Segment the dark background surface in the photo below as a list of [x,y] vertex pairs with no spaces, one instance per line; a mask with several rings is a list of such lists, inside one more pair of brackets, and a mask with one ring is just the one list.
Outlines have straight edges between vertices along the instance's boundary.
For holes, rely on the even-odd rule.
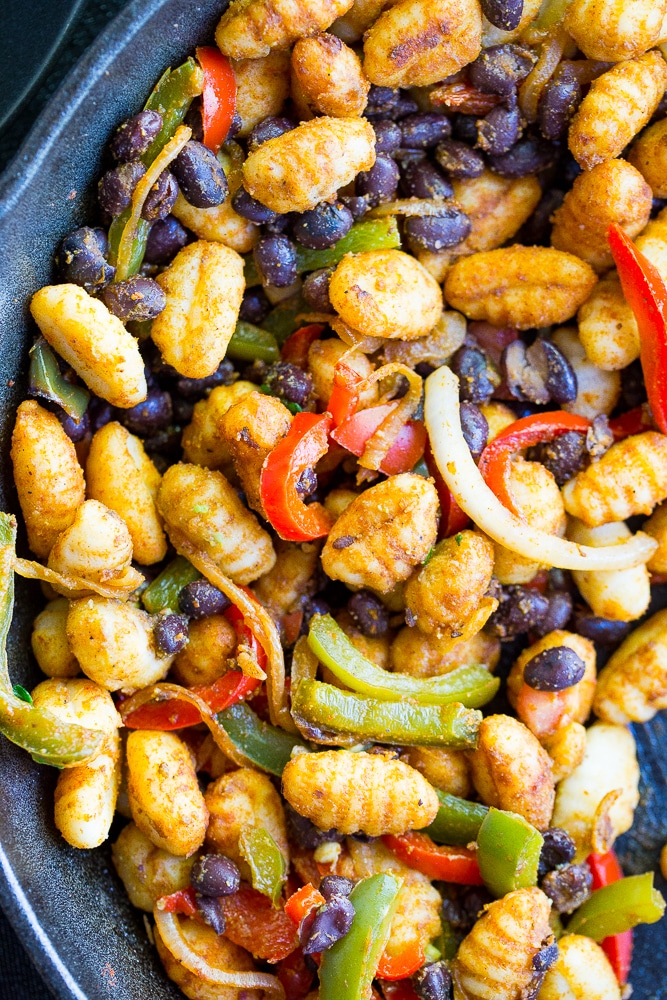
[[[5,168],[21,144],[37,116],[79,57],[128,0],[54,0],[0,0],[0,173]],[[33,965],[0,909],[0,1000],[54,1000]],[[11,112],[18,100],[20,105]]]

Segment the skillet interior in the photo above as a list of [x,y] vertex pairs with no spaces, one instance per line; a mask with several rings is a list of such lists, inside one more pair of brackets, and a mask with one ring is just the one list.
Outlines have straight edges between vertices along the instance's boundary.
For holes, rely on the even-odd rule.
[[[0,469],[0,510],[18,511],[8,455],[15,408],[26,393],[27,352],[33,335],[26,305],[32,292],[50,280],[53,248],[64,235],[88,219],[94,178],[99,174],[101,151],[113,128],[129,114],[168,64],[176,64],[200,42],[209,38],[225,0],[136,0],[121,13],[74,70],[38,120],[26,142],[0,182],[0,446],[4,460]],[[77,851],[65,845],[52,824],[52,796],[56,771],[35,765],[25,753],[0,738],[0,901],[44,977],[60,1000],[96,1000],[108,996],[120,1000],[179,998],[183,995],[168,982],[148,941],[141,916],[131,907],[112,868],[107,850]],[[632,832],[618,846],[627,872],[655,867],[660,846],[667,840],[667,727],[664,715],[637,732],[644,781],[642,801]],[[667,933],[662,925],[638,930],[632,978],[635,1000],[667,1000]],[[9,655],[12,678],[30,688],[39,678],[28,651],[31,619],[43,603],[37,587],[19,580]]]

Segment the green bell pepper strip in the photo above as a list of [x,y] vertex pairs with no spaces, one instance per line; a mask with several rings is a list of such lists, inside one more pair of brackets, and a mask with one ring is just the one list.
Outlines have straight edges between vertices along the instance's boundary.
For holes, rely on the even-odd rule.
[[649,872],[644,874],[627,877],[596,890],[591,895],[574,914],[567,925],[566,932],[588,936],[599,942],[607,937],[620,934],[640,924],[652,924],[661,919],[665,910],[665,901],[661,893],[654,888],[654,872]]
[[312,310],[299,293],[279,302],[262,321],[262,328],[272,334],[281,348],[287,339],[298,329],[304,326],[305,320],[299,317],[309,314]]
[[481,666],[462,666],[444,675],[425,679],[387,671],[378,667],[360,653],[340,627],[330,615],[315,615],[311,620],[308,638],[309,647],[338,680],[354,691],[384,701],[398,702],[409,699],[420,705],[445,705],[456,701],[469,708],[476,708],[488,703],[497,691],[501,682]]
[[182,123],[193,99],[202,93],[204,82],[204,74],[199,64],[194,58],[190,57],[183,64],[172,71],[168,69],[159,80],[145,105],[145,110],[153,110],[159,112],[163,119],[162,128],[141,158],[146,167],[151,164]]
[[475,747],[482,716],[480,712],[468,709],[457,703],[439,706],[427,706],[406,702],[387,702],[361,696],[318,681],[305,679],[292,692],[292,715],[302,734],[319,742],[348,746],[368,739],[378,743],[466,748]]
[[87,408],[90,398],[90,392],[81,386],[71,384],[62,375],[55,355],[44,339],[40,337],[30,350],[29,386],[31,395],[46,399],[61,406],[69,416],[77,421],[81,420]]
[[[331,247],[323,250],[311,250],[300,246],[296,246],[296,269],[298,274],[336,265],[348,254],[369,251],[401,248],[401,241],[395,217],[356,222],[348,232]],[[252,256],[246,257],[245,270],[246,287],[260,284],[261,280]]]
[[57,716],[35,706],[14,693],[9,675],[6,650],[7,638],[12,619],[14,599],[14,572],[13,565],[16,536],[16,519],[10,515],[0,512],[0,732],[12,742],[26,750],[39,762],[64,767],[85,762],[95,756],[107,738],[107,734],[60,720]]
[[449,845],[464,846],[476,840],[481,825],[490,810],[482,804],[472,802],[435,789],[440,804],[438,812],[434,820],[430,826],[421,831],[431,837],[436,843]]
[[479,829],[477,836],[477,858],[483,881],[492,893],[499,898],[512,891],[536,885],[539,859],[544,839],[539,831],[518,814],[490,808]]
[[227,348],[227,356],[235,360],[251,362],[255,360],[259,360],[271,363],[279,359],[280,353],[275,337],[270,332],[243,321],[238,321]]
[[287,874],[287,866],[284,858],[274,838],[262,827],[244,827],[239,838],[239,851],[250,867],[253,888],[270,898],[275,907],[278,902]]
[[[127,277],[138,272],[143,261],[150,228],[150,223],[140,217],[137,224],[129,258],[125,270],[121,279],[116,278],[115,280],[123,280]],[[115,266],[118,262],[118,253],[121,239],[132,212],[131,205],[120,215],[114,218],[110,226],[108,235],[109,245],[109,262]]]
[[389,938],[391,922],[397,906],[402,880],[393,875],[380,873],[363,880],[356,885],[349,897],[355,912],[350,930],[330,948],[322,953],[319,974],[320,981],[319,1000],[365,1000],[370,997],[372,981]]
[[308,750],[305,744],[297,737],[280,728],[260,720],[254,711],[245,703],[240,702],[217,714],[216,718],[238,750],[257,767],[275,776],[280,777],[291,756],[295,746]]
[[188,584],[202,578],[200,574],[185,557],[178,556],[168,564],[164,570],[158,575],[142,593],[141,598],[145,609],[151,614],[156,614],[164,610],[175,612],[179,611],[178,597],[182,589]]

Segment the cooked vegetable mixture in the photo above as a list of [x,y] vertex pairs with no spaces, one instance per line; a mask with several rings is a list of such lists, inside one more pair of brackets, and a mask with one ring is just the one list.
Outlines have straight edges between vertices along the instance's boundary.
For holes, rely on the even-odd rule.
[[12,615],[14,573],[40,581],[48,603],[35,620],[31,647],[46,678],[30,693],[10,681],[4,651],[0,665],[0,730],[42,764],[58,767],[54,822],[68,845],[91,849],[106,841],[116,811],[127,820],[111,849],[115,867],[134,906],[153,915],[149,930],[167,974],[191,1000],[619,1000],[628,996],[633,926],[658,921],[665,905],[649,873],[624,877],[612,845],[633,824],[640,775],[632,729],[667,706],[667,609],[649,615],[653,588],[667,577],[667,0],[301,0],[231,0],[210,44],[161,77],[143,107],[110,136],[106,171],[98,182],[98,217],[67,236],[56,251],[57,280],[33,295],[29,397],[18,408],[10,453],[31,559],[16,557],[16,518],[0,514],[0,628],[3,650]]

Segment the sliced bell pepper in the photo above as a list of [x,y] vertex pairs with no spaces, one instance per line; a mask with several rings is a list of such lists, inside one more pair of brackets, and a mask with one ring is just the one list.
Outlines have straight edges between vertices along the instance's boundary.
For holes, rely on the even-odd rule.
[[[611,964],[618,980],[621,985],[627,983],[631,965],[633,946],[633,932],[631,928],[622,933],[604,938],[600,944]],[[592,875],[592,889],[595,890],[623,879],[624,875],[615,853],[612,849],[605,854],[591,854],[586,860]]]
[[297,927],[300,925],[302,920],[314,909],[324,905],[326,901],[324,897],[311,883],[307,883],[290,896],[285,903],[285,912]]
[[287,866],[283,855],[271,834],[264,827],[243,827],[239,839],[239,851],[250,867],[253,888],[269,898],[274,906],[278,903],[287,874]]
[[390,955],[385,951],[380,960],[377,970],[377,977],[390,981],[398,981],[408,978],[423,965],[425,958],[424,950],[418,938],[409,942],[397,955]]
[[433,879],[446,882],[467,885],[482,885],[482,880],[475,852],[462,847],[436,845],[430,837],[424,833],[415,830],[403,835],[384,835],[382,841],[402,862]]
[[167,912],[174,913],[189,917],[195,917],[197,913],[197,908],[195,891],[192,887],[188,887],[159,898],[156,903],[157,909]]
[[460,667],[445,675],[424,679],[398,673],[391,673],[375,665],[358,650],[331,616],[317,614],[311,619],[307,645],[322,663],[350,690],[384,701],[398,702],[408,699],[419,705],[445,705],[456,701],[469,708],[477,708],[491,700],[500,684],[485,668],[476,666]]
[[664,915],[665,901],[660,892],[654,888],[654,872],[649,872],[641,875],[629,876],[595,890],[592,894],[573,915],[567,926],[567,932],[586,935],[599,942],[611,936],[620,934],[640,924],[649,924],[657,922]]
[[216,154],[226,139],[235,113],[237,88],[235,77],[229,59],[222,54],[217,47],[197,47],[196,55],[203,72],[202,107],[203,143]]
[[590,426],[590,420],[561,410],[536,414],[515,421],[486,446],[479,460],[478,468],[488,486],[504,506],[520,517],[520,512],[515,503],[509,480],[512,456],[519,451],[551,440],[567,432],[576,431],[585,434]]
[[226,924],[225,936],[235,944],[246,949],[256,958],[275,963],[280,961],[292,953],[298,945],[297,933],[293,923],[283,910],[274,908],[269,898],[251,887],[243,884],[235,894],[219,898]]
[[305,1000],[312,987],[315,975],[314,971],[306,965],[302,949],[298,948],[280,962],[277,971],[277,977],[282,985],[285,992],[285,1000]]
[[69,416],[77,421],[81,421],[90,400],[90,392],[82,386],[72,384],[63,377],[54,353],[44,339],[40,337],[30,350],[29,387],[30,395],[46,399],[59,405]]
[[[195,706],[173,699],[166,701],[150,702],[136,709],[125,718],[124,723],[128,728],[168,731],[196,725],[201,722],[201,717]],[[209,685],[197,686],[190,689],[193,693],[198,695],[214,712],[221,712],[248,695],[260,685],[259,679],[246,675],[233,669]]]
[[260,480],[260,494],[262,503],[268,519],[281,538],[292,541],[305,542],[327,535],[332,523],[330,515],[320,503],[305,504],[297,489],[299,478],[306,469],[312,469],[328,450],[328,435],[332,423],[330,414],[318,414],[303,412],[295,415],[288,433],[267,456],[263,465]]
[[295,722],[303,734],[316,741],[336,745],[353,745],[366,740],[382,743],[402,745],[442,746],[470,748],[476,745],[481,717],[481,712],[464,708],[460,703],[433,706],[412,704],[408,701],[390,702],[364,697],[315,680],[303,679],[292,693],[292,712]]
[[167,70],[159,80],[145,105],[145,110],[154,110],[161,114],[163,121],[161,130],[141,158],[146,167],[153,162],[167,143],[172,138],[183,121],[193,99],[201,94],[204,86],[204,72],[195,59],[191,57],[173,71]]
[[[364,409],[349,416],[332,432],[333,439],[353,454],[359,457],[363,454],[366,444],[384,421],[399,405],[400,401],[396,400]],[[401,428],[392,445],[379,466],[379,470],[387,475],[394,475],[410,471],[423,455],[426,443],[426,430],[422,421],[408,420]]]
[[245,702],[238,702],[217,714],[216,718],[231,740],[240,751],[259,768],[275,776],[280,777],[292,754],[294,747],[308,749],[300,738],[258,718],[255,712]]
[[495,896],[501,897],[514,890],[536,885],[539,860],[543,842],[543,836],[520,815],[490,807],[479,829],[477,839],[479,869],[484,883]]
[[227,347],[227,356],[234,360],[250,362],[260,360],[270,364],[278,360],[280,355],[278,345],[275,337],[271,332],[244,321],[238,321],[233,334]]
[[348,365],[343,362],[338,362],[334,368],[333,389],[327,404],[327,410],[332,416],[334,427],[337,427],[354,414],[358,403],[359,395],[359,386],[364,381],[362,376]]
[[651,412],[660,431],[667,434],[667,285],[657,269],[637,248],[620,226],[613,224],[608,229],[608,242],[617,267],[623,293],[635,316],[640,336],[640,359]]
[[434,481],[440,504],[441,513],[438,534],[438,540],[450,537],[465,529],[470,524],[470,518],[460,507],[444,481],[438,468],[431,450],[430,443],[427,439],[425,451],[425,459],[429,473]]
[[201,578],[201,575],[186,558],[178,556],[169,563],[166,567],[149,585],[142,593],[141,598],[144,607],[151,614],[157,614],[162,611],[179,612],[178,598],[181,591],[186,585]]
[[[267,656],[265,650],[250,627],[246,624],[242,613],[235,605],[231,605],[224,612],[225,617],[230,621],[236,631],[239,644],[245,645],[252,657],[256,662],[259,670],[263,672],[267,662]],[[252,600],[256,601],[254,594],[244,585],[243,590]],[[221,706],[220,711],[229,706]]]
[[289,336],[282,346],[281,355],[282,360],[298,366],[305,369],[307,365],[309,348],[321,335],[324,329],[324,324],[314,323],[301,327]]
[[393,916],[397,906],[402,880],[394,875],[382,873],[360,881],[352,891],[350,898],[355,914],[350,930],[330,948],[323,951],[320,969],[319,1000],[362,1000],[370,995],[371,983],[388,940]]
[[619,441],[629,436],[641,433],[650,430],[655,430],[656,426],[646,405],[641,405],[630,410],[625,413],[613,418],[609,422],[609,428],[614,437],[614,441]]
[[476,840],[481,825],[489,811],[487,807],[479,803],[472,802],[435,789],[440,805],[435,819],[430,826],[422,831],[433,839],[437,843],[451,844],[463,846]]

